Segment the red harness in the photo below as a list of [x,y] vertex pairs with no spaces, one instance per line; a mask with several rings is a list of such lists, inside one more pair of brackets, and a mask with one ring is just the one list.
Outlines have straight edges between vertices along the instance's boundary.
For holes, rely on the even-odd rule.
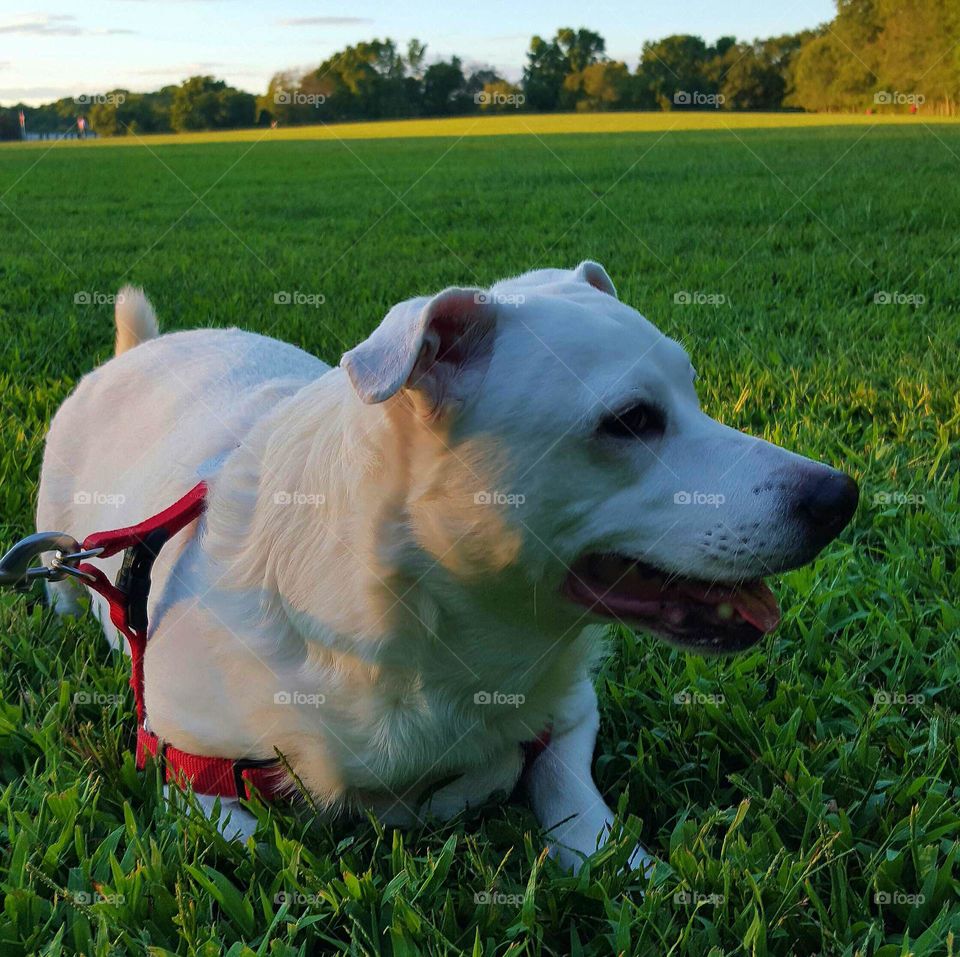
[[[138,724],[135,766],[142,771],[149,756],[161,759],[165,765],[165,781],[183,784],[190,783],[195,793],[226,798],[249,798],[251,785],[267,801],[289,790],[290,782],[278,759],[257,760],[220,758],[192,754],[166,744],[145,727],[144,678],[144,656],[147,640],[147,604],[152,566],[161,548],[170,538],[199,517],[206,508],[207,484],[201,481],[180,499],[159,513],[135,525],[91,534],[82,543],[82,550],[102,549],[97,558],[108,558],[123,550],[125,556],[116,584],[112,584],[101,570],[88,563],[81,564],[78,570],[89,576],[86,584],[108,602],[111,621],[127,640],[131,659],[131,685],[134,694]],[[526,768],[550,743],[550,728],[523,745]]]
[[125,549],[124,561],[115,586],[101,570],[89,564],[81,564],[78,569],[90,576],[86,584],[108,601],[111,621],[127,640],[131,659],[131,685],[134,694],[138,724],[135,766],[142,771],[149,755],[164,761],[166,782],[192,783],[195,793],[231,798],[248,797],[250,784],[267,800],[273,798],[290,783],[281,772],[279,760],[236,760],[192,754],[166,744],[145,727],[144,678],[144,656],[147,639],[147,603],[152,565],[162,547],[171,537],[200,516],[206,507],[207,483],[200,482],[173,505],[136,525],[92,534],[81,543],[84,550],[103,548],[98,558],[108,558]]

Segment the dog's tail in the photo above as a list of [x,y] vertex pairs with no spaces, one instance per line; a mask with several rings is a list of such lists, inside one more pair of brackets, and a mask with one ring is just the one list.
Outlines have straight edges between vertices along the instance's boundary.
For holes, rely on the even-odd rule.
[[128,285],[122,288],[117,296],[115,306],[116,342],[115,354],[118,355],[158,335],[159,329],[157,318],[153,308],[142,289]]

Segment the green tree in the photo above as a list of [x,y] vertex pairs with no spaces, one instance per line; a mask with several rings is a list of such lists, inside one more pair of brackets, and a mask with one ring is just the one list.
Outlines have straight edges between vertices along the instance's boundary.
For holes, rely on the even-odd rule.
[[538,36],[534,36],[531,41],[523,74],[522,84],[527,103],[532,109],[542,112],[551,111],[559,107],[564,79],[568,71],[568,64],[556,41],[549,42]]
[[523,74],[523,91],[527,101],[532,109],[544,111],[575,108],[578,88],[576,80],[570,88],[565,84],[569,74],[577,74],[603,59],[606,46],[603,37],[591,30],[561,27],[549,43],[538,35],[531,39]]
[[417,115],[420,107],[420,84],[415,77],[407,75],[407,64],[392,40],[360,42],[336,54],[303,78],[301,89],[311,91],[324,97],[324,116],[330,119],[355,119]]
[[576,30],[566,27],[558,30],[552,41],[547,42],[538,36],[532,37],[523,77],[523,89],[527,102],[533,110],[548,111],[560,108],[573,108],[576,104],[576,83],[573,90],[566,87],[565,82],[568,75],[581,73],[586,68],[604,59],[605,41],[598,33],[582,28]]
[[129,133],[139,134],[157,132],[169,128],[169,115],[154,108],[155,94],[138,94],[123,90],[114,90],[106,94],[90,107],[88,115],[91,127],[100,135],[123,135]]
[[567,75],[564,82],[564,88],[568,96],[572,97],[574,108],[578,111],[596,111],[628,108],[631,104],[632,80],[628,69],[624,63],[617,61],[603,61],[589,64],[581,70]]
[[405,61],[407,73],[412,77],[418,80],[422,78],[423,72],[423,66],[427,49],[427,45],[422,43],[416,38],[412,38],[408,43]]
[[524,106],[525,96],[520,87],[498,78],[484,84],[481,90],[476,92],[483,94],[476,99],[480,109],[484,112],[499,112],[514,111]]
[[605,41],[598,33],[582,28],[575,30],[568,28],[561,28],[556,35],[555,42],[563,55],[568,72],[579,72],[603,59],[605,55]]
[[729,48],[726,53],[712,61],[708,69],[722,99],[722,108],[734,110],[775,110],[780,108],[787,88],[787,79],[782,65],[775,63],[761,41],[752,43],[738,43]]
[[257,98],[256,111],[256,124],[265,124],[274,120],[283,125],[292,125],[298,122],[296,105],[293,98],[293,92],[300,89],[301,78],[289,72],[279,72],[272,76],[264,94]]
[[914,102],[920,110],[953,115],[960,106],[960,5],[942,0],[915,0],[908,4],[884,0],[880,8],[884,28],[875,42],[875,59],[879,85],[889,92],[899,93],[901,102],[890,104],[891,109],[901,109]]
[[423,114],[427,116],[442,116],[465,112],[467,108],[465,80],[460,59],[454,56],[450,61],[442,61],[431,65],[424,73],[422,99]]
[[836,18],[803,43],[792,69],[792,87],[787,102],[812,110],[915,109],[946,113],[955,112],[960,94],[960,54],[956,43],[960,32],[960,7],[955,0],[838,0]]
[[170,126],[177,131],[231,128],[254,125],[256,113],[256,98],[251,94],[237,90],[210,76],[196,76],[190,78],[178,87],[174,93],[170,111]]
[[19,108],[15,107],[10,109],[0,109],[0,141],[9,140],[18,140],[21,136],[19,121]]
[[674,35],[655,42],[645,42],[638,68],[638,76],[643,98],[667,110],[684,105],[683,100],[688,96],[692,99],[695,93],[706,95],[716,93],[715,84],[707,79],[704,72],[705,64],[712,54],[708,55],[708,47],[700,37],[689,35]]
[[476,95],[486,90],[488,86],[504,83],[507,82],[493,70],[486,68],[482,68],[474,71],[467,79],[465,83],[465,91],[470,101],[479,104],[476,99]]

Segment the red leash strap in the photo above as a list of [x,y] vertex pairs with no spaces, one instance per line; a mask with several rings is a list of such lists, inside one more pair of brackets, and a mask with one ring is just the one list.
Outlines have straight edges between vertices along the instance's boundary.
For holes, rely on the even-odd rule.
[[149,590],[149,573],[153,561],[167,540],[201,515],[205,507],[207,484],[201,481],[185,495],[166,509],[136,525],[90,534],[82,544],[83,550],[102,549],[100,558],[110,557],[122,550],[128,550],[116,585],[110,583],[103,571],[87,563],[81,565],[79,570],[91,576],[88,586],[105,598],[109,606],[111,620],[128,641],[131,659],[131,685],[135,698],[138,726],[142,726],[145,718],[143,662],[147,637],[146,602]]
[[98,593],[108,601],[111,621],[125,637],[128,643],[131,661],[131,677],[129,682],[134,694],[137,715],[138,727],[142,727],[145,718],[144,699],[143,661],[146,643],[146,633],[132,630],[127,623],[127,596],[109,581],[106,576],[100,569],[86,563],[79,565],[80,569],[93,579],[87,581],[87,587]]
[[162,529],[168,539],[202,514],[206,507],[207,483],[201,481],[182,497],[163,511],[135,525],[113,530],[94,533],[88,536],[83,543],[84,550],[103,548],[100,558],[107,558],[124,549],[141,544],[147,536]]
[[206,482],[200,482],[180,499],[159,513],[133,526],[91,534],[82,543],[83,550],[103,549],[97,558],[107,558],[125,550],[124,560],[116,584],[112,584],[101,570],[86,562],[78,568],[89,576],[86,584],[107,601],[112,622],[128,641],[131,660],[131,686],[134,693],[138,723],[135,765],[142,771],[149,756],[163,761],[166,782],[192,785],[196,793],[232,798],[249,796],[251,785],[266,799],[274,798],[288,783],[277,760],[238,760],[192,754],[168,745],[145,728],[144,661],[148,629],[147,609],[152,565],[162,547],[170,538],[199,517],[205,509],[207,489]]

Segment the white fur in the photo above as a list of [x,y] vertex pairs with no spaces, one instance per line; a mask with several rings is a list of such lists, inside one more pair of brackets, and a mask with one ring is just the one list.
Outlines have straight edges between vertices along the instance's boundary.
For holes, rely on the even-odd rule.
[[[206,516],[168,543],[154,569],[145,671],[147,709],[152,730],[184,750],[227,757],[271,758],[280,750],[319,805],[332,810],[372,807],[388,822],[405,823],[432,812],[446,817],[514,787],[522,768],[520,744],[553,723],[553,741],[527,777],[532,805],[563,863],[574,868],[605,839],[613,816],[589,776],[598,718],[590,671],[603,649],[580,609],[558,594],[567,566],[586,550],[618,550],[645,555],[668,571],[729,579],[764,574],[796,550],[780,490],[751,492],[758,477],[782,475],[803,459],[721,425],[700,412],[685,351],[622,302],[601,266],[587,262],[576,270],[543,270],[500,283],[487,291],[455,290],[396,306],[378,333],[344,358],[350,376],[287,344],[236,330],[200,330],[155,337],[156,323],[146,298],[132,290],[117,311],[118,357],[85,377],[51,423],[41,480],[37,527],[86,534],[139,521],[170,504],[204,476],[211,488]],[[595,421],[636,395],[650,397],[668,409],[670,425],[662,440],[616,455],[595,447]],[[725,521],[741,529],[745,547],[723,554],[705,534],[716,518],[709,508],[670,509],[677,490],[726,489]],[[50,587],[63,610],[71,609],[69,581]],[[244,811],[225,802],[242,834],[251,833]],[[102,601],[95,599],[109,638],[114,639]],[[120,557],[102,563],[113,578]],[[426,790],[451,778],[424,803]]]

